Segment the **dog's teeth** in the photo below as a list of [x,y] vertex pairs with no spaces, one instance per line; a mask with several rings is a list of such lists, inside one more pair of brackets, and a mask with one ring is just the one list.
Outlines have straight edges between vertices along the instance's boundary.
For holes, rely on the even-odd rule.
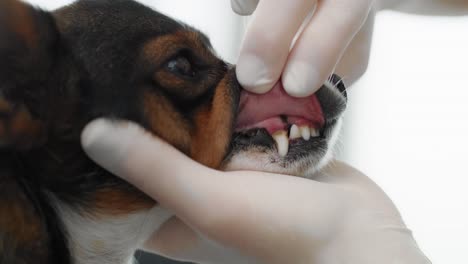
[[294,124],[293,124],[290,129],[289,135],[289,139],[296,139],[301,137],[301,133],[298,126]]
[[311,132],[309,127],[307,126],[302,126],[298,129],[300,129],[301,135],[303,139],[307,141],[309,140],[311,136]]
[[283,130],[282,130],[274,133],[272,136],[276,143],[278,153],[281,157],[285,157],[287,155],[289,146],[289,141],[287,136],[287,132]]
[[310,128],[310,136],[313,137],[319,137],[320,135],[320,134],[319,130],[314,128]]

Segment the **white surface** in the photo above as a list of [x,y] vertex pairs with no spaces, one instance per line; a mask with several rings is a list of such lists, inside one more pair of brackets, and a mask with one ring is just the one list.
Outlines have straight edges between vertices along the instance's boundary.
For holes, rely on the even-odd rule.
[[139,1],[155,8],[159,11],[172,17],[176,17],[186,23],[195,27],[208,35],[215,49],[221,57],[232,63],[236,61],[240,45],[242,24],[242,18],[234,14],[231,10],[230,1],[226,0],[180,0],[176,1],[172,0],[143,0]]
[[[434,263],[468,264],[468,245],[466,241],[468,234],[468,95],[468,17],[435,18],[404,15],[389,12],[378,15],[373,49],[369,71],[350,93],[350,102],[342,147],[343,159],[370,175],[393,199],[401,211],[409,227],[413,230],[419,244]],[[165,13],[178,17],[201,29],[211,37],[214,47],[225,58],[234,63],[239,47],[239,30],[242,26],[239,19],[231,13],[228,0],[207,0],[201,1],[177,0],[148,0],[143,2],[156,6]],[[70,1],[31,0],[47,8],[54,8]]]
[[434,263],[468,264],[467,250],[468,224],[468,85],[468,17],[437,18],[408,15],[386,12],[378,15],[369,70],[350,92],[350,108],[348,109],[342,147],[345,160],[372,177],[389,195],[397,205],[420,245]]
[[[211,41],[213,46],[222,58],[232,63],[236,61],[240,45],[243,25],[242,18],[234,14],[231,10],[230,1],[226,0],[205,0],[201,1],[185,0],[138,0],[143,3],[163,13],[181,20],[190,25],[196,26],[196,28],[207,34]],[[26,2],[32,3],[42,8],[49,10],[54,9],[73,2],[72,0],[26,0]]]

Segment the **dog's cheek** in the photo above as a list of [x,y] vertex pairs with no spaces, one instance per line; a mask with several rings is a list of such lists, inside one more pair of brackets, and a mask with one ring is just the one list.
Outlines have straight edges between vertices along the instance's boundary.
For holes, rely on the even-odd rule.
[[222,81],[218,84],[211,104],[202,106],[196,114],[195,119],[196,128],[192,137],[191,152],[191,157],[204,165],[214,168],[218,168],[225,156],[229,146],[234,125],[235,111],[234,105],[235,97],[232,93],[231,75],[226,75]]
[[165,96],[157,94],[157,91],[148,91],[143,93],[143,110],[145,119],[148,124],[149,128],[153,133],[177,148],[185,154],[189,154],[190,146],[190,128],[181,115],[174,107],[170,101]]

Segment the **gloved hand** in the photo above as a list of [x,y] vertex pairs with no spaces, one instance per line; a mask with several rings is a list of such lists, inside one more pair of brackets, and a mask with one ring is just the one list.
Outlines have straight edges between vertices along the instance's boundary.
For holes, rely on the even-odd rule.
[[[317,91],[334,69],[347,47],[366,20],[374,0],[322,0],[278,0],[274,1],[244,0],[231,0],[233,10],[239,14],[244,15],[255,13],[245,36],[237,66],[237,75],[240,83],[247,90],[258,93],[264,93],[270,90],[277,81],[282,77],[283,86],[290,95],[298,97],[305,97]],[[290,48],[303,23],[307,23],[292,49]],[[354,57],[354,63],[366,64],[367,58],[361,58],[357,60]],[[305,20],[316,8],[310,22]],[[361,55],[367,57],[368,49]]]
[[88,125],[82,136],[83,147],[90,157],[113,173],[122,177],[155,199],[165,208],[173,212],[176,216],[164,224],[148,243],[148,248],[168,257],[202,263],[262,263],[275,264],[294,263],[337,264],[341,263],[360,264],[405,264],[431,263],[419,249],[392,202],[369,178],[345,164],[336,161],[312,180],[296,177],[252,171],[222,172],[207,168],[193,161],[166,143],[133,124],[97,120]]

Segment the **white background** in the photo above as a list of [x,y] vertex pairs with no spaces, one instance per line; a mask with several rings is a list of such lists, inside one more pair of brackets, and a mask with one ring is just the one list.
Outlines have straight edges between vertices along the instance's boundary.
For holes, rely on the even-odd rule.
[[343,159],[363,171],[377,182],[395,202],[420,245],[434,263],[468,264],[468,79],[468,17],[427,17],[386,12],[378,15],[376,25],[370,65],[367,73],[350,91],[350,107],[347,112],[345,128],[341,146]]
[[[425,253],[436,263],[468,264],[468,59],[468,17],[428,17],[387,12],[382,12],[377,17],[370,65],[367,73],[351,90],[345,128],[340,146],[340,158],[362,170],[377,182],[395,202]],[[227,60],[235,62],[244,25],[243,20],[231,13],[228,0],[202,0],[198,1],[178,0],[141,1],[152,5],[205,31],[211,38],[215,49]],[[57,1],[32,0],[47,8],[54,8],[70,1],[65,0]]]

